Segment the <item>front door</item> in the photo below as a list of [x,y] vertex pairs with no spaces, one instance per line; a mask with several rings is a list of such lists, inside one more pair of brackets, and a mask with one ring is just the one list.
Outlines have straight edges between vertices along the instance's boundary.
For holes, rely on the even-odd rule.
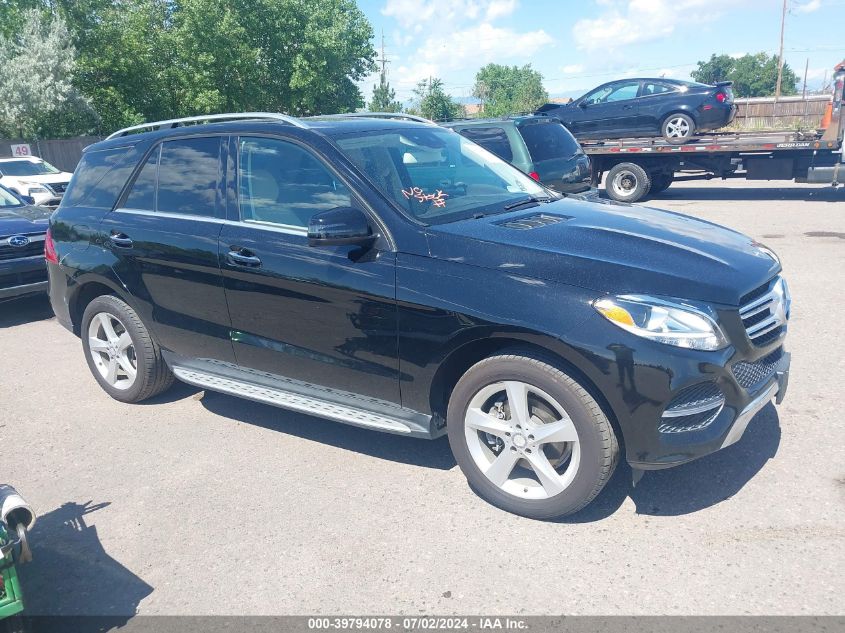
[[383,238],[371,249],[354,246],[309,247],[306,233],[309,218],[317,212],[338,207],[363,206],[335,172],[309,149],[290,139],[242,136],[231,150],[238,155],[237,192],[237,212],[223,228],[219,240],[220,257],[232,326],[232,338],[238,364],[246,370],[257,370],[310,385],[359,394],[398,404],[399,395],[395,289],[395,253],[388,249]]
[[636,131],[637,109],[637,96],[639,89],[639,81],[619,81],[599,88],[585,96],[574,106],[572,115],[575,119],[569,129],[578,138],[594,138],[626,136]]
[[114,270],[134,299],[135,305],[156,336],[162,347],[180,356],[235,362],[229,335],[230,324],[218,258],[218,237],[224,222],[225,210],[222,195],[225,173],[221,156],[228,146],[228,136],[208,136],[176,139],[157,144],[151,151],[117,209],[106,215],[101,224],[104,242],[116,258]]

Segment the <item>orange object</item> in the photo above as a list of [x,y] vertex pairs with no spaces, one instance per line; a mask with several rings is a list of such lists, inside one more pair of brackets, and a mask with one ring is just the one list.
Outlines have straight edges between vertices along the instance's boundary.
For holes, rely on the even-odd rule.
[[826,105],[823,117],[821,122],[820,129],[826,130],[830,125],[832,121],[832,101]]

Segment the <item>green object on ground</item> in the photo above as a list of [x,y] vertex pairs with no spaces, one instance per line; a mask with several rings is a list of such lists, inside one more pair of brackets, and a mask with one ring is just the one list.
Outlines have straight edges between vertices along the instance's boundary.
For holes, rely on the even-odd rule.
[[[14,558],[14,549],[0,559],[0,620],[17,614],[23,611],[24,607],[23,601]],[[6,546],[12,539],[4,523],[0,522],[0,546]]]

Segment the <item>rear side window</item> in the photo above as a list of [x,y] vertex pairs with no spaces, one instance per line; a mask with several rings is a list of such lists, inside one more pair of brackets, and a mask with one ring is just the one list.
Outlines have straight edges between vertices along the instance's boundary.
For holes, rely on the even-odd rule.
[[83,204],[90,207],[111,209],[115,204],[120,193],[131,174],[136,162],[134,147],[125,147],[86,151],[76,169],[63,199],[62,206],[77,206]]
[[644,83],[641,96],[647,96],[668,93],[673,91],[674,89],[665,84],[649,82]]
[[500,158],[512,163],[513,155],[511,145],[504,129],[500,127],[473,127],[459,130],[459,132],[462,136],[477,143]]
[[159,160],[157,196],[157,211],[214,217],[220,173],[219,157],[220,149],[220,137],[182,139],[163,143]]
[[125,206],[132,209],[151,210],[155,211],[155,203],[156,183],[158,163],[160,152],[160,147],[157,147],[147,159],[142,169],[139,173],[134,182],[126,201]]
[[582,151],[577,142],[561,123],[536,123],[523,125],[518,128],[525,142],[533,161],[538,162],[559,158],[569,158]]
[[137,175],[126,198],[124,206],[128,208],[211,217],[218,216],[217,196],[221,175],[219,155],[221,142],[220,136],[166,141],[154,149]]

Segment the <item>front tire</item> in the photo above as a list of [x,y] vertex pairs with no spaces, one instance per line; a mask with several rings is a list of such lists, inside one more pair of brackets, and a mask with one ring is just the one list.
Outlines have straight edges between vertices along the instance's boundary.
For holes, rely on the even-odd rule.
[[471,367],[455,386],[448,405],[447,426],[450,445],[457,462],[475,492],[491,504],[509,512],[534,519],[550,519],[575,513],[593,500],[611,477],[618,459],[618,442],[608,419],[597,403],[577,381],[549,361],[524,353],[503,353],[483,360]]
[[160,393],[172,386],[175,378],[163,359],[159,347],[133,308],[119,298],[109,295],[97,297],[86,307],[81,324],[81,334],[84,353],[93,376],[104,390],[113,398],[122,402],[133,403],[142,401]]
[[691,139],[696,131],[694,120],[688,115],[681,113],[675,113],[668,116],[664,121],[661,127],[661,134],[666,141],[671,144],[681,144],[685,143]]

